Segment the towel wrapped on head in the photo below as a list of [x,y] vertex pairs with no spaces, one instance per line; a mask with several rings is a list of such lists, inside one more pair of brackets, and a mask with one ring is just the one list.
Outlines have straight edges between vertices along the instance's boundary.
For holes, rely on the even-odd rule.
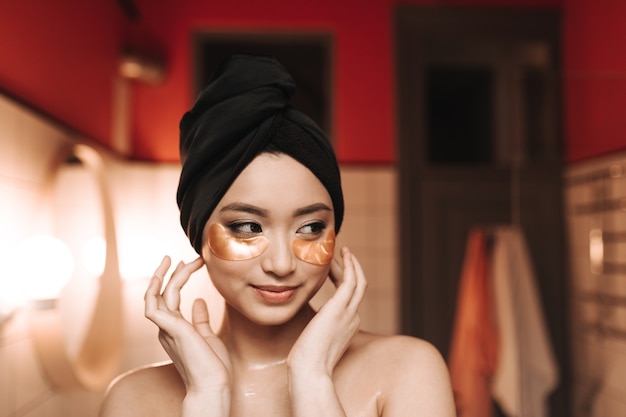
[[247,165],[259,154],[265,152],[279,152],[291,156],[312,171],[329,192],[333,205],[335,220],[335,233],[339,232],[343,217],[344,207],[339,169],[333,149],[327,136],[310,118],[290,106],[289,101],[295,90],[295,84],[290,74],[275,58],[263,56],[235,55],[228,59],[219,67],[210,84],[201,92],[192,109],[185,114],[180,123],[180,151],[182,167],[177,196],[181,224],[196,252],[201,254],[203,230],[209,217],[230,186]]

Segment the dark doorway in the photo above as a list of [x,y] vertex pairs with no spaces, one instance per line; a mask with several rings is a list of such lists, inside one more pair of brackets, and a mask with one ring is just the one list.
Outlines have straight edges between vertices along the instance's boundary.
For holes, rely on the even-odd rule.
[[516,223],[522,227],[528,242],[554,351],[559,360],[561,386],[551,399],[551,417],[567,416],[568,367],[565,257],[562,194],[562,148],[560,104],[560,15],[558,11],[542,9],[435,7],[404,5],[395,9],[395,30],[398,103],[398,144],[400,225],[401,327],[403,332],[429,340],[447,357],[455,312],[458,285],[468,233],[472,227]]
[[195,61],[193,66],[194,98],[207,85],[212,75],[223,60],[233,54],[267,55],[275,57],[290,73],[295,80],[297,89],[291,101],[292,105],[309,116],[332,138],[332,117],[332,35],[324,33],[276,33],[262,32],[258,33],[222,32],[212,32],[200,31],[193,35],[193,54]]

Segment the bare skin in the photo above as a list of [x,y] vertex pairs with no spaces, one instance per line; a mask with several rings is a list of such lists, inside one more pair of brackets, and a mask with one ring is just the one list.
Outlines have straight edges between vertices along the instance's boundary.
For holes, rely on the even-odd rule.
[[[364,333],[359,333],[335,370],[334,384],[347,416],[361,417],[388,416],[455,416],[447,386],[446,379],[444,366],[438,353],[427,343],[406,337],[382,337]],[[109,401],[101,416],[179,416],[185,393],[185,387],[173,364],[168,364],[141,369],[126,376],[109,393]],[[241,370],[240,383],[233,390],[233,395],[241,405],[240,412],[231,416],[290,416],[286,364],[276,364],[272,366]]]
[[[163,282],[170,267],[169,257],[157,269],[146,293],[146,316],[160,328],[159,339],[173,362],[144,368],[124,374],[110,388],[101,411],[101,417],[151,416],[218,417],[289,416],[293,417],[324,416],[370,417],[433,416],[455,416],[447,369],[439,353],[429,343],[406,336],[379,336],[359,331],[358,309],[367,285],[364,273],[355,257],[344,247],[329,265],[307,263],[293,254],[292,241],[296,238],[313,242],[323,239],[334,226],[331,200],[326,190],[306,168],[287,156],[261,154],[239,175],[206,224],[221,224],[245,237],[261,235],[271,243],[262,254],[247,260],[227,260],[214,256],[208,248],[201,257],[187,264],[180,263],[163,289]],[[192,273],[205,265],[215,286],[226,300],[224,325],[216,335],[211,331],[206,303],[199,299],[193,305],[191,323],[179,313],[180,291]],[[328,277],[338,288],[328,302],[316,313],[308,303]]]

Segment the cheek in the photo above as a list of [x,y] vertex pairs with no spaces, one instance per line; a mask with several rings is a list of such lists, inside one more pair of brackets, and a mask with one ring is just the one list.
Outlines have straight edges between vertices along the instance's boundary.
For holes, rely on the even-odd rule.
[[231,299],[241,292],[247,284],[245,277],[250,275],[249,267],[245,265],[247,263],[228,261],[222,260],[211,254],[208,258],[204,257],[206,268],[211,282],[217,291],[226,299]]
[[242,280],[237,278],[249,275],[250,264],[247,262],[239,262],[230,260],[226,260],[217,256],[207,242],[202,249],[202,256],[210,279],[216,289],[224,296],[233,289],[237,288],[238,284]]
[[307,268],[305,273],[308,277],[307,281],[307,285],[310,290],[311,297],[315,296],[326,281],[329,276],[330,268],[328,265],[322,266],[317,266],[309,263],[306,268]]

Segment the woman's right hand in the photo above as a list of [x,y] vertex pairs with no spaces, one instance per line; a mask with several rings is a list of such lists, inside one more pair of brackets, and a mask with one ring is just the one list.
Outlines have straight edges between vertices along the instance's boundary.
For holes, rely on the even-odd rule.
[[[180,262],[172,274],[168,283],[162,291],[164,277],[171,265],[171,259],[166,256],[156,270],[145,294],[145,316],[159,327],[159,340],[178,371],[186,387],[187,392],[186,403],[197,403],[197,399],[216,401],[221,402],[222,407],[212,403],[214,410],[220,409],[225,410],[227,416],[230,403],[231,366],[227,350],[223,343],[210,328],[208,309],[203,299],[196,299],[193,304],[191,322],[187,321],[180,312],[180,292],[192,273],[203,267],[203,259],[199,258],[187,264]],[[195,411],[188,414],[195,415]]]

